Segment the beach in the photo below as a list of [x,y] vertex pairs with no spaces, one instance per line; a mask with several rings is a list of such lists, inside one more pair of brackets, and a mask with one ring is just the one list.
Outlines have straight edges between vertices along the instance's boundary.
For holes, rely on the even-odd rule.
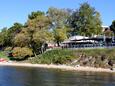
[[52,69],[50,68],[55,69],[67,70],[72,71],[83,71],[96,72],[102,72],[115,73],[115,70],[113,70],[102,68],[86,67],[82,66],[75,66],[61,65],[47,64],[38,64],[24,63],[11,63],[3,62],[5,63],[0,63],[0,66],[12,66],[25,67],[34,67],[38,68],[36,67],[41,68],[48,68]]

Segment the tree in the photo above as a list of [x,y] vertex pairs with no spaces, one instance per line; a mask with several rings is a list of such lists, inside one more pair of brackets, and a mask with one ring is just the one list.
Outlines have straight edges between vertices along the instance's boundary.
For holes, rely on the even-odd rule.
[[7,31],[8,33],[7,38],[9,43],[8,44],[9,46],[13,46],[13,40],[16,35],[21,32],[21,31],[23,27],[23,25],[19,23],[15,22],[17,23],[12,24],[14,25],[10,27],[10,29],[9,27]]
[[17,23],[17,22],[13,24],[13,26],[8,29],[9,33],[13,34],[13,36],[18,33],[22,30],[23,26],[21,23]]
[[110,26],[110,30],[113,31],[113,32],[115,36],[115,20],[113,20],[112,24]]
[[60,43],[66,39],[67,39],[67,37],[66,28],[60,29],[62,28],[58,28],[54,30],[54,41],[58,44],[56,45],[60,46]]
[[100,16],[99,12],[98,12],[86,2],[82,4],[81,4],[80,8],[73,12],[71,17],[70,17],[68,21],[69,21],[69,23],[72,28],[72,32],[76,34],[76,33],[80,35],[92,36],[92,34],[93,34],[97,35],[100,34],[102,28],[101,27],[101,23]]
[[68,32],[69,31],[69,27],[68,26],[67,21],[71,14],[71,10],[69,9],[59,9],[53,7],[49,8],[49,9],[47,13],[47,15],[51,21],[51,28],[53,31],[54,38],[54,42],[56,42],[58,46],[60,46],[60,42],[64,41],[67,37],[68,35],[67,31]]
[[33,35],[34,47],[33,47],[35,51],[36,51],[40,50],[42,54],[45,49],[46,51],[46,46],[45,46],[47,42],[48,44],[50,40],[51,41],[53,38],[53,34],[50,32],[46,30],[42,30],[35,32]]
[[110,29],[106,28],[104,32],[104,35],[107,37],[112,37],[113,35],[113,33]]
[[7,27],[5,27],[5,29],[4,27],[0,33],[0,46],[4,46],[8,45],[9,40],[8,39],[8,34]]
[[33,35],[33,40],[37,43],[46,43],[48,41],[52,40],[52,33],[47,31],[48,30],[42,30],[35,32]]
[[45,15],[45,13],[40,11],[36,11],[38,12],[30,12],[32,13],[28,15],[28,18],[32,20],[33,19],[34,19],[39,16],[41,15]]
[[29,47],[30,38],[29,35],[22,33],[20,33],[15,36],[13,42],[14,40],[14,45],[20,47]]
[[[26,25],[25,29],[22,30],[21,33],[26,34],[27,34],[28,37],[29,35],[29,47],[32,48],[34,53],[37,53],[38,48],[41,48],[44,44],[45,43],[49,40],[50,40],[49,27],[51,23],[49,18],[41,12],[38,12],[40,13],[37,12],[33,12],[36,13],[37,13],[34,17],[35,18],[29,18],[27,22],[26,21]],[[28,39],[27,36],[26,39]]]
[[27,26],[28,30],[33,31],[39,30],[42,29],[49,29],[49,24],[51,24],[51,23],[48,17],[44,15],[39,15],[34,19],[28,19],[27,24]]
[[12,27],[8,28],[3,28],[0,34],[0,44],[5,47],[8,46],[13,46],[13,40],[17,33],[21,32],[23,25],[19,23],[14,23]]
[[51,6],[48,10],[47,15],[51,20],[52,24],[52,27],[50,28],[56,29],[54,28],[60,27],[64,27],[66,25],[67,21],[67,19],[70,15],[70,10],[68,9],[59,9],[52,7]]

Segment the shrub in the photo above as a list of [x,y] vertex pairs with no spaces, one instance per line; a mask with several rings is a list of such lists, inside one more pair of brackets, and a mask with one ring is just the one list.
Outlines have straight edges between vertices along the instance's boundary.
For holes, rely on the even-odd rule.
[[33,55],[32,50],[30,48],[24,47],[23,48],[19,47],[15,47],[12,52],[13,57],[16,59],[25,59],[25,57],[28,57]]
[[75,59],[75,53],[74,55],[75,52],[71,50],[67,50],[58,49],[54,50],[48,51],[40,55],[37,56],[39,57],[36,57],[30,61],[33,63],[39,63],[52,64],[50,63],[59,64],[65,64],[71,62],[71,60]]
[[12,49],[12,47],[7,47],[3,50],[6,51],[11,51]]
[[4,50],[7,57],[12,57],[12,47],[6,47]]
[[[111,65],[108,64],[109,59],[110,60],[115,64],[115,50],[113,47],[112,49],[108,48],[107,49],[105,48],[101,49],[80,49],[76,50],[62,49],[57,49],[48,51],[31,59],[30,62],[33,63],[52,64],[50,63],[57,64],[70,64],[71,62],[71,65],[75,65],[78,64],[85,66],[100,67],[107,68]],[[75,63],[74,60],[77,60]]]

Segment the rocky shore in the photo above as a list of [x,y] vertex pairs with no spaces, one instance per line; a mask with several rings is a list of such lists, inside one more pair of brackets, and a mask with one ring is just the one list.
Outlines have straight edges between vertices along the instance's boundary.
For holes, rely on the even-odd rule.
[[77,71],[83,71],[96,72],[102,72],[115,73],[115,70],[113,70],[115,69],[111,70],[107,68],[99,68],[84,66],[86,67],[77,65],[75,66],[62,65],[58,65],[50,64],[51,65],[45,64],[37,64],[23,63],[10,63],[4,62],[6,63],[0,63],[0,66],[14,66],[18,67],[16,66],[21,67],[30,67],[43,68],[48,68],[59,69],[64,70]]

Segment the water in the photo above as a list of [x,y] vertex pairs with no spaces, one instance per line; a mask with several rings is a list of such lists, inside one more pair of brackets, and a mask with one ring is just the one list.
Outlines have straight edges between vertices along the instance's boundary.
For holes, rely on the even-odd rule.
[[115,86],[115,74],[107,73],[101,73],[87,72],[83,72],[69,71],[65,71],[53,69],[47,69],[35,68],[19,67],[0,67],[0,86]]

